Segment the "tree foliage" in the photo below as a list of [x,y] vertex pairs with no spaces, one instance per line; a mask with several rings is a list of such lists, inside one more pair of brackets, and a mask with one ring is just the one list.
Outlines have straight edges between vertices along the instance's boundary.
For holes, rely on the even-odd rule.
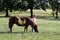
[[[0,0],[0,11],[4,11],[3,10],[6,12],[6,16],[9,16],[8,11],[9,9],[11,13],[13,9],[14,10],[16,11],[17,10],[25,11],[29,9],[30,9],[31,14],[31,18],[33,14],[33,8],[37,9],[41,9],[40,8],[44,10],[45,12],[47,7],[48,9],[48,4],[47,0]],[[59,5],[58,0],[49,0],[49,4],[50,4],[53,12],[57,12],[55,13],[56,15],[57,18],[58,16],[59,7],[60,3]]]

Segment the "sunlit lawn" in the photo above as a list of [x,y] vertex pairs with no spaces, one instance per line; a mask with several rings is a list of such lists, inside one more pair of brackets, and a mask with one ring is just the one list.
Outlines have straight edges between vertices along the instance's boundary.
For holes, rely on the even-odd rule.
[[[0,40],[60,40],[60,19],[56,19],[53,17],[48,17],[51,15],[45,14],[43,16],[45,15],[45,17],[43,18],[39,18],[41,17],[37,18],[37,21],[39,33],[31,32],[31,27],[29,25],[28,32],[29,33],[25,33],[23,32],[24,28],[25,27],[14,25],[13,28],[13,32],[11,33],[7,32],[9,31],[8,22],[9,24],[9,16],[8,18],[4,17],[0,17]],[[42,16],[42,14],[39,14],[40,15]],[[28,14],[27,14],[25,15],[30,15]],[[36,13],[36,12],[35,11],[35,13]],[[21,14],[20,13],[20,15],[21,15]],[[23,15],[24,15],[24,14],[23,13]],[[37,15],[38,15],[38,14],[37,14]]]

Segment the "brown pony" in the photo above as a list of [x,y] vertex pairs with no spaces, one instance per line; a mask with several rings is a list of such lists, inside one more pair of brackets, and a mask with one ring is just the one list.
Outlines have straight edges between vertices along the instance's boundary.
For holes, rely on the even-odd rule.
[[[26,26],[24,28],[24,32],[28,32],[28,27],[30,24],[32,28],[33,26],[34,31],[38,33],[37,25],[29,18],[27,17],[21,17],[17,18],[19,17],[14,16],[12,17],[10,17],[9,20],[9,26],[10,32],[12,32],[12,28],[14,24],[18,25],[19,26]],[[23,23],[24,24],[19,24],[18,20],[20,19],[18,18],[20,18]],[[23,22],[25,19],[26,23]]]

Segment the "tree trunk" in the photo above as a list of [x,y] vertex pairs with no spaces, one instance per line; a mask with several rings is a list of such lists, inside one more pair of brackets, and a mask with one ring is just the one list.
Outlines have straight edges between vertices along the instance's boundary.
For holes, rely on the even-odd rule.
[[33,15],[33,9],[30,9],[31,17],[32,19]]
[[6,13],[5,17],[9,17],[8,10],[8,8],[6,9]]
[[56,17],[54,17],[58,19],[58,9],[60,8],[57,8],[56,11]]

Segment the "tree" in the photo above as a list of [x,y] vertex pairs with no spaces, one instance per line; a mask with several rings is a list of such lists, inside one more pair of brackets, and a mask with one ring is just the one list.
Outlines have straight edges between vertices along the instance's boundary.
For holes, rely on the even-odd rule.
[[0,11],[4,10],[3,9],[2,4],[3,0],[0,0]]
[[[8,14],[8,10],[10,10],[10,12],[12,12],[12,10],[22,10],[22,11],[26,11],[26,10],[30,9],[31,17],[33,16],[33,7],[36,7],[36,8],[39,7],[42,8],[44,11],[46,11],[46,5],[44,1],[40,0],[37,1],[37,0],[3,0],[2,5],[0,8],[2,8],[2,10],[5,10],[6,14],[5,16],[8,17],[10,15]],[[36,5],[36,6],[35,5]],[[37,6],[38,5],[38,6]]]
[[46,11],[46,7],[47,7],[45,3],[47,1],[37,0],[27,0],[27,1],[29,4],[30,14],[31,12],[31,18],[33,15],[33,6],[35,8],[39,8],[40,10],[40,8],[44,10],[45,11]]
[[[22,11],[26,11],[28,9],[27,5],[28,5],[28,4],[26,0],[3,0],[1,3],[2,4],[0,8],[2,8],[0,9],[2,11],[4,10],[6,12],[6,15],[5,16],[8,17],[10,15],[8,14],[8,10],[10,10],[10,12],[12,12],[12,10],[20,10],[21,9]],[[2,10],[1,9],[2,9]]]
[[14,8],[14,5],[15,1],[11,0],[3,0],[2,4],[3,6],[2,5],[3,9],[4,11],[5,9],[6,15],[4,16],[8,17],[9,16],[8,11],[9,9],[11,13]]
[[58,18],[59,6],[60,3],[58,3],[58,0],[49,0],[49,3],[51,6],[53,13],[52,13],[54,17],[54,14],[56,14],[56,17],[54,18]]
[[28,4],[28,8],[30,9],[31,17],[32,19],[33,13],[33,12],[34,0],[28,0],[26,1],[30,4]]
[[8,14],[9,7],[10,9],[11,7],[10,8],[11,4],[10,6],[11,2],[10,0],[1,0],[0,12],[1,11],[3,11],[3,9],[6,13],[6,17],[10,16]]
[[40,10],[40,8],[45,11],[46,11],[46,10],[48,7],[48,1],[46,0],[37,0],[37,5],[35,5],[39,7]]

